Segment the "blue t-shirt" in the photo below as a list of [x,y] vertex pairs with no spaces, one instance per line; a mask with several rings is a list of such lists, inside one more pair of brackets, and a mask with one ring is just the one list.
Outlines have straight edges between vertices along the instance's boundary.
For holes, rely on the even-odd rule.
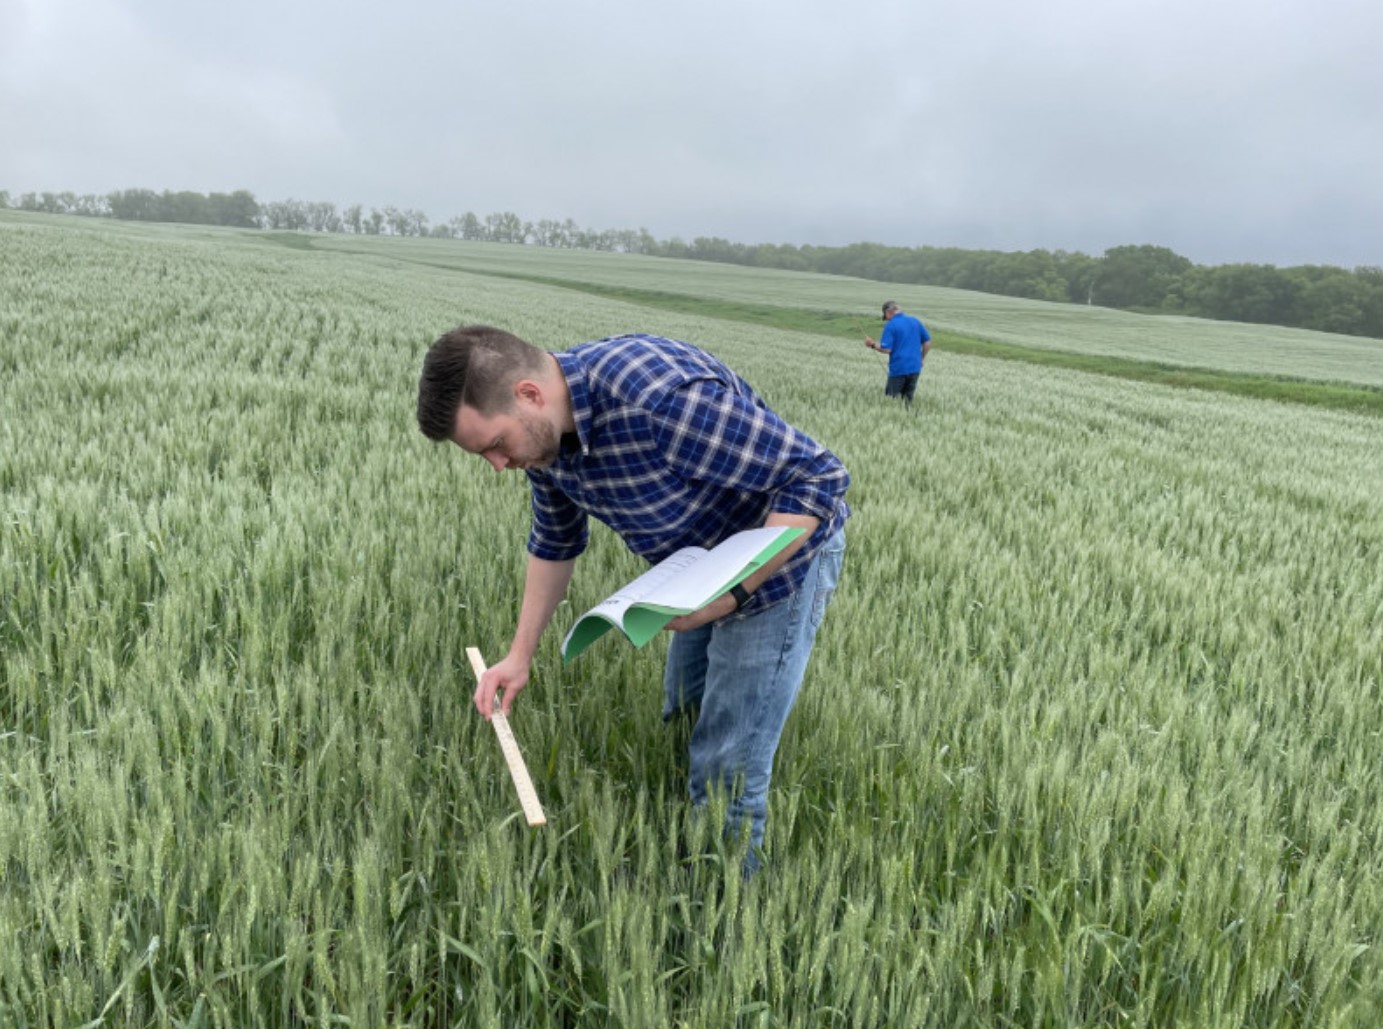
[[888,373],[890,377],[920,373],[923,367],[922,345],[931,339],[929,332],[919,319],[900,311],[885,324],[879,343],[881,349],[889,353]]

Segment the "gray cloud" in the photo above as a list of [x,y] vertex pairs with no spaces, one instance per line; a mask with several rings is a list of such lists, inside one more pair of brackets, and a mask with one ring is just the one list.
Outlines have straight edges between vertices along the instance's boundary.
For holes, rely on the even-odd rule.
[[1200,262],[1383,264],[1383,204],[1374,181],[1383,151],[1383,66],[1372,56],[1383,15],[1363,0],[1191,2],[1025,3],[995,0],[936,8],[891,0],[670,4],[606,0],[577,5],[538,0],[512,5],[406,0],[389,4],[257,1],[215,7],[164,0],[0,0],[0,189],[102,192],[125,187],[252,191],[263,200],[292,197],[418,208],[437,218],[510,209],[530,218],[568,217],[597,228],[647,227],[654,235],[831,244],[867,239],[901,245],[1074,249],[1094,253],[1123,242],[1164,244]]

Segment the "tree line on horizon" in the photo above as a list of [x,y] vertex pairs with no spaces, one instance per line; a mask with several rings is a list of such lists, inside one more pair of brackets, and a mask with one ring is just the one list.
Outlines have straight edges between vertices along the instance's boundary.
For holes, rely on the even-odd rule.
[[509,211],[479,216],[469,211],[442,223],[415,209],[365,207],[359,203],[340,208],[333,202],[288,200],[260,203],[251,192],[202,193],[124,189],[106,194],[26,193],[16,198],[0,189],[0,208],[139,221],[216,225],[251,229],[457,239],[659,256],[858,277],[877,281],[947,287],[1029,299],[1095,305],[1145,313],[1166,313],[1383,338],[1383,268],[1306,265],[1282,268],[1266,264],[1199,265],[1163,246],[1116,245],[1097,257],[1066,250],[1010,252],[929,246],[901,247],[865,242],[836,246],[737,243],[717,237],[658,240],[646,230],[595,230],[579,226],[573,219],[528,221]]

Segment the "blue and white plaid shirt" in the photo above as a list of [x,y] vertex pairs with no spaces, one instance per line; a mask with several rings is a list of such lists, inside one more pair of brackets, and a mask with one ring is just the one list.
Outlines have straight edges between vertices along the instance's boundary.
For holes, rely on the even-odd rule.
[[738,531],[762,526],[770,512],[810,515],[821,521],[806,544],[754,593],[746,610],[757,610],[788,597],[800,584],[817,549],[840,529],[850,512],[844,497],[850,478],[839,458],[777,416],[746,382],[715,357],[687,343],[646,335],[628,335],[582,344],[555,354],[569,387],[576,434],[564,438],[561,454],[551,467],[526,470],[532,486],[533,522],[527,550],[538,558],[555,561],[576,558],[588,546],[588,514],[610,526],[635,553],[654,563],[687,546],[712,547]]

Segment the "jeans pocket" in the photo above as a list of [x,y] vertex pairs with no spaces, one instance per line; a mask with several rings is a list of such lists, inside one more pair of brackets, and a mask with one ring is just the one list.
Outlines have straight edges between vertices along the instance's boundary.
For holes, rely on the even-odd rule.
[[835,591],[842,568],[845,543],[843,529],[826,543],[818,558],[818,568],[811,613],[811,623],[814,630],[818,628],[824,617],[825,611]]

